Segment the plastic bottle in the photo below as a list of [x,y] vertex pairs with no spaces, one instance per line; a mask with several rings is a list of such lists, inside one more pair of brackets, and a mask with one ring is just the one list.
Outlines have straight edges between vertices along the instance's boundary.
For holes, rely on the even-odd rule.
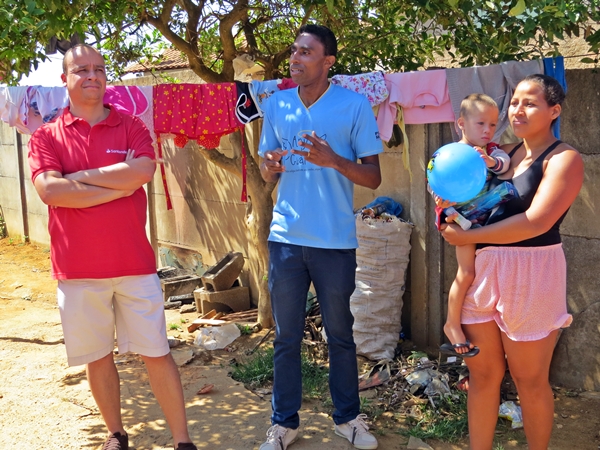
[[516,188],[509,181],[504,181],[493,189],[477,197],[471,201],[459,207],[461,214],[469,219],[473,220],[490,211],[500,204],[514,198],[518,195]]
[[471,228],[472,224],[472,222],[467,219],[457,211],[454,207],[450,206],[450,207],[444,209],[444,213],[448,216],[456,215],[456,216],[453,220],[465,231]]
[[374,218],[378,216],[382,213],[386,211],[385,205],[381,204],[376,204],[369,208],[366,208],[362,210],[362,216],[364,217],[366,216]]

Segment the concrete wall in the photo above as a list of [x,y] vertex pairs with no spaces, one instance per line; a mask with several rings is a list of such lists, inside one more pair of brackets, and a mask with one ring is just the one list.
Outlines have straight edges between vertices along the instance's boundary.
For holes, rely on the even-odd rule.
[[28,136],[18,133],[15,128],[8,127],[3,121],[0,125],[0,206],[6,222],[9,235],[14,239],[29,239],[36,242],[48,243],[48,236],[47,227],[48,219],[47,208],[40,200],[31,181],[30,171],[27,161],[27,148]]
[[[571,387],[600,390],[600,283],[597,273],[600,262],[600,181],[600,78],[600,74],[587,69],[567,71],[569,89],[562,118],[562,138],[580,150],[585,160],[585,180],[583,188],[562,227],[568,267],[568,307],[574,318],[573,325],[564,331],[557,345],[551,373],[553,381]],[[230,251],[240,251],[247,257],[242,278],[253,291],[258,274],[253,264],[254,252],[245,225],[246,204],[240,202],[241,180],[213,165],[189,148],[177,149],[168,139],[164,146],[166,180],[173,204],[173,210],[167,210],[164,188],[159,169],[149,187],[149,234],[156,249],[158,265],[178,264],[200,273]],[[403,164],[404,145],[386,149],[381,158],[383,181],[379,189],[373,191],[358,187],[355,192],[355,207],[363,206],[378,196],[390,196],[404,206],[402,217],[413,223],[411,260],[404,299],[403,330],[420,348],[435,349],[443,340],[442,326],[445,319],[447,294],[456,270],[454,249],[443,242],[434,227],[433,203],[425,188],[425,167],[432,153],[442,145],[452,141],[449,124],[408,126],[408,170]],[[19,137],[25,143],[26,136],[17,136],[14,130],[1,123],[0,128],[0,202],[11,236],[28,236],[32,241],[47,244],[47,210],[37,197],[30,181],[26,160],[27,149],[16,141]],[[133,79],[126,84],[156,83],[156,79]],[[221,151],[231,155],[228,139],[223,138]]]
[[564,105],[565,117],[562,127],[564,139],[582,152],[585,164],[585,181],[579,196],[565,220],[561,229],[564,239],[564,246],[568,264],[567,293],[569,310],[574,318],[572,326],[564,331],[558,343],[551,371],[553,381],[570,386],[579,386],[587,389],[600,390],[600,281],[598,275],[600,264],[600,145],[600,73],[593,70],[572,70],[567,72],[568,94]]

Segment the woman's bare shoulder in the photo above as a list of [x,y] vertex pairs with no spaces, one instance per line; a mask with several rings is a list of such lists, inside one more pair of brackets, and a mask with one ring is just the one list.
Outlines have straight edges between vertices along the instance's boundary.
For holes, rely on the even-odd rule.
[[583,169],[583,159],[579,151],[567,143],[561,142],[556,148],[545,157],[545,161],[546,169],[551,168],[561,174],[564,170],[573,170],[580,173]]
[[579,154],[579,151],[575,148],[569,144],[564,142],[561,142],[557,147],[555,150],[556,153],[559,153],[565,151],[571,151],[575,152]]
[[507,153],[509,153],[516,147],[522,143],[520,142],[517,142],[513,143],[509,143],[500,145],[500,149],[501,149]]

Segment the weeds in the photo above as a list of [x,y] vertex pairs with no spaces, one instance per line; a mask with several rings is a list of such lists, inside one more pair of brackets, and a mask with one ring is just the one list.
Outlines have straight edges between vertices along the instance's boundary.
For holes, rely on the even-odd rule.
[[[234,380],[241,382],[251,388],[256,388],[264,386],[273,381],[274,365],[273,360],[274,350],[271,346],[267,348],[257,350],[252,357],[241,363],[236,364],[233,369],[231,376]],[[303,394],[304,398],[321,398],[323,394],[327,392],[328,388],[328,370],[314,361],[310,359],[304,350],[301,355],[301,366],[303,390]]]
[[237,327],[240,329],[241,335],[251,335],[253,332],[253,327],[250,325],[246,324],[242,324],[236,323]]
[[422,415],[416,424],[404,434],[422,439],[435,439],[447,442],[456,442],[465,436],[468,431],[466,400],[466,394],[460,393],[454,396],[443,397],[439,402],[437,410],[432,410],[428,404],[421,405],[421,409]]
[[8,237],[8,245],[13,245],[22,246],[29,243],[29,236],[23,235],[25,236],[18,236],[17,238],[13,237]]
[[302,357],[301,364],[303,391],[304,398],[321,398],[323,394],[328,392],[328,380],[329,372],[327,368],[319,364],[314,360],[309,357],[307,353],[303,351],[301,357]]
[[273,380],[273,373],[274,369],[273,360],[274,350],[271,346],[265,349],[259,349],[254,353],[253,357],[242,363],[240,363],[234,366],[231,376],[234,380],[241,382],[252,388],[257,388],[265,385]]
[[371,399],[366,398],[361,396],[360,399],[360,413],[366,414],[371,420],[375,420],[385,411],[379,406],[378,402],[375,402]]
[[171,330],[179,330],[180,328],[181,327],[177,324],[175,323],[171,323],[168,325],[168,329]]

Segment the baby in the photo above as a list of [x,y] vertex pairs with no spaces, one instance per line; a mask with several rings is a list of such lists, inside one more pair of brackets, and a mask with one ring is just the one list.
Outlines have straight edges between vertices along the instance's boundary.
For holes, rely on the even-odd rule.
[[[464,99],[461,104],[460,114],[457,123],[464,137],[458,142],[470,145],[476,149],[484,160],[489,171],[495,174],[500,174],[509,169],[510,159],[507,154],[491,141],[495,133],[499,112],[496,102],[490,97],[484,94],[471,94]],[[475,245],[456,246],[456,254],[458,265],[458,271],[449,291],[447,320],[444,326],[444,331],[451,344],[442,344],[441,349],[444,353],[457,354],[463,357],[474,356],[480,351],[466,339],[461,326],[461,313],[465,295],[475,276]],[[434,198],[438,207],[448,206],[448,203],[434,194]],[[484,218],[478,218],[477,222],[484,222]],[[460,210],[460,205],[456,205],[456,209]],[[453,219],[450,215],[448,219]]]

